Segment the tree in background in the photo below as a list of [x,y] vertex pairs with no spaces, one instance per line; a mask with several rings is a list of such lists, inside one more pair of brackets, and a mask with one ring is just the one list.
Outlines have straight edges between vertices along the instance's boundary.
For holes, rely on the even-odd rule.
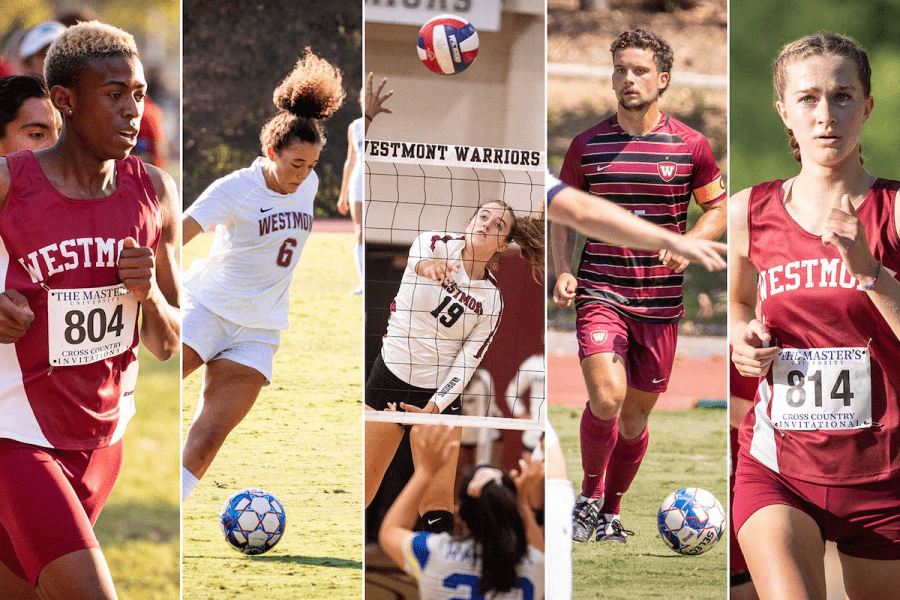
[[346,132],[350,122],[361,115],[356,101],[362,81],[362,12],[359,0],[304,3],[288,0],[251,1],[185,0],[183,17],[184,37],[183,81],[184,95],[184,202],[186,208],[215,179],[248,165],[261,153],[259,135],[264,122],[275,113],[271,95],[277,85],[290,71],[307,46],[315,53],[341,69],[347,96],[344,106],[326,124],[328,142],[322,153],[316,169],[320,182],[316,211],[317,216],[334,216],[346,150]]

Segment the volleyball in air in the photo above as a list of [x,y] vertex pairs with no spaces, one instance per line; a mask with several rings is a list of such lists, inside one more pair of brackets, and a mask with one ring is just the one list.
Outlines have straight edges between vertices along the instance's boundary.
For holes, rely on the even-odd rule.
[[476,58],[479,46],[478,34],[473,25],[463,18],[452,15],[441,15],[430,20],[422,26],[419,33],[417,49],[419,57],[426,67],[435,73],[447,75],[452,75],[460,73],[468,68]]

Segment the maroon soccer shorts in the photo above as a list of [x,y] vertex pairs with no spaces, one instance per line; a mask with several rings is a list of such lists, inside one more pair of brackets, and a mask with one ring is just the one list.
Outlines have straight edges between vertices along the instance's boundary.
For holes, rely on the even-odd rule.
[[619,355],[625,364],[628,386],[645,392],[660,393],[666,391],[673,366],[677,336],[677,323],[658,324],[641,322],[621,315],[607,305],[592,302],[577,306],[576,330],[579,347],[579,359],[583,360],[587,356],[600,353],[614,353]]
[[123,450],[123,442],[92,451],[66,451],[39,447],[7,439],[0,439],[0,560],[18,576],[35,585],[42,568],[57,558],[77,550],[100,547],[93,531],[93,526],[113,487],[121,466]]
[[900,560],[900,496],[900,475],[895,475],[893,479],[866,484],[849,486],[819,485],[788,478],[771,470],[751,456],[747,450],[741,447],[735,478],[735,494],[733,508],[734,527],[737,532],[751,515],[763,507],[778,504],[790,506],[809,514],[817,523],[825,540],[835,541],[840,552],[849,556],[866,559],[889,560]]
[[[738,542],[734,523],[734,519],[729,519],[730,526],[729,533],[730,537],[729,542],[729,560],[731,579],[731,586],[733,586],[750,581],[749,573],[745,558]],[[738,436],[738,429],[730,426],[730,449],[731,453],[730,470],[730,483],[729,494],[730,504],[733,508],[734,502],[734,470],[737,464],[739,447]]]

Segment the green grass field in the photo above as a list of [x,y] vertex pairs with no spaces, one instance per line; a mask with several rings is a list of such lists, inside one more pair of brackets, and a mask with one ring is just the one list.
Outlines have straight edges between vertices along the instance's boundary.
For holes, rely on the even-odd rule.
[[180,475],[179,442],[179,388],[180,354],[162,363],[142,348],[140,355],[140,375],[135,393],[137,413],[129,424],[125,438],[123,467],[112,494],[97,522],[95,530],[108,563],[121,600],[171,600],[178,597],[179,583],[179,481]]
[[[725,536],[705,554],[698,556],[681,556],[670,550],[659,536],[656,527],[656,514],[660,504],[669,493],[683,487],[701,487],[713,493],[725,507],[727,499],[726,446],[727,418],[724,411],[695,409],[683,411],[657,411],[650,417],[650,446],[636,478],[623,500],[621,516],[624,527],[637,533],[624,545],[614,543],[575,543],[573,551],[573,597],[582,600],[597,598],[608,600],[720,600],[727,598],[727,541]],[[567,461],[568,474],[575,484],[576,494],[580,491],[582,474],[579,446],[579,427],[582,410],[562,407],[550,407],[549,417],[560,437]]]
[[[273,384],[264,388],[247,418],[232,432],[207,473],[182,509],[182,591],[184,600],[244,598],[249,594],[281,599],[358,598],[362,596],[362,298],[347,294],[358,282],[352,262],[352,235],[314,233],[306,244],[291,287],[290,329],[282,333],[280,349],[275,357]],[[287,523],[284,537],[270,553],[255,557],[243,556],[230,548],[219,533],[218,516],[223,503],[232,493],[246,487],[260,487],[278,496],[285,508]],[[190,424],[197,402],[202,374],[201,368],[183,383],[182,437]],[[184,265],[207,253],[212,236],[202,236],[185,247]]]

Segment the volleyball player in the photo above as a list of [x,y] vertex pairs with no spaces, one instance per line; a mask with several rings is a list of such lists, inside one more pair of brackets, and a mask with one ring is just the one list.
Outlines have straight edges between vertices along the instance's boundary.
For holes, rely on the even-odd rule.
[[458,443],[453,428],[439,425],[417,425],[412,428],[411,442],[415,472],[384,518],[379,535],[379,543],[388,555],[419,582],[419,598],[426,600],[457,598],[464,594],[468,597],[483,597],[501,600],[516,598],[544,598],[544,562],[542,533],[535,520],[525,490],[531,488],[534,480],[543,481],[543,472],[540,463],[525,466],[515,481],[498,469],[486,466],[473,468],[462,480],[457,493],[459,518],[466,528],[458,538],[446,533],[413,532],[419,505],[427,489],[446,465],[454,466]]
[[[460,414],[461,404],[459,397],[487,350],[499,325],[503,303],[494,277],[487,265],[513,241],[517,243],[524,258],[535,270],[543,267],[543,222],[526,217],[517,217],[511,207],[500,201],[489,201],[477,209],[462,234],[431,231],[420,234],[411,247],[400,287],[393,303],[387,332],[366,384],[365,395],[366,410],[384,410],[396,407],[411,412]],[[404,428],[399,423],[365,422],[365,479],[366,507],[371,502],[403,436]],[[452,487],[455,460],[435,480],[446,484],[431,486],[423,502],[423,521],[437,530],[452,531]]]
[[825,599],[824,539],[837,541],[847,596],[852,600],[896,600],[900,580],[900,385],[896,366],[900,357],[900,285],[895,278],[900,268],[900,241],[897,194],[900,182],[873,177],[863,167],[859,143],[861,131],[872,110],[871,71],[866,52],[848,37],[822,32],[785,45],[773,65],[777,112],[787,128],[800,170],[796,177],[761,184],[734,195],[731,212],[731,264],[729,286],[733,362],[742,375],[760,377],[754,407],[742,421],[733,510],[734,525],[760,598]]
[[0,79],[0,155],[6,155],[24,149],[35,151],[51,146],[58,138],[62,122],[60,114],[52,105],[47,88],[41,76],[28,75],[24,76],[10,76]]
[[128,155],[135,145],[147,83],[132,35],[95,21],[68,28],[50,47],[43,69],[54,107],[62,114],[63,129],[55,145],[36,153],[26,150],[0,158],[0,228],[3,293],[0,297],[0,450],[0,594],[5,598],[115,599],[113,580],[92,528],[111,491],[121,465],[124,429],[133,412],[138,340],[163,361],[177,352],[179,340],[176,193],[171,176]]
[[[688,259],[664,249],[655,254],[588,240],[576,276],[569,270],[575,240],[569,231],[554,224],[553,257],[558,276],[553,298],[562,307],[576,300],[579,353],[589,397],[581,423],[581,449],[584,478],[573,516],[573,539],[586,542],[596,528],[598,540],[624,542],[630,532],[622,527],[618,514],[622,495],[627,491],[641,463],[648,444],[647,419],[661,392],[665,391],[673,364],[678,320],[682,317],[681,285]],[[669,45],[657,35],[638,29],[622,33],[611,46],[614,65],[613,86],[618,102],[616,114],[576,137],[568,150],[561,175],[562,181],[576,188],[598,194],[678,234],[684,233],[691,194],[704,212],[687,236],[710,240],[720,237],[726,225],[724,186],[707,140],[702,135],[659,111],[659,98],[668,86],[673,57]]]
[[187,210],[183,218],[184,244],[215,225],[216,235],[209,257],[194,263],[185,278],[183,377],[205,365],[202,399],[185,441],[182,459],[182,499],[186,499],[207,470],[226,437],[250,410],[263,386],[272,379],[272,361],[279,344],[280,330],[288,328],[288,287],[313,223],[313,205],[319,182],[314,170],[326,138],[322,123],[341,106],[344,96],[340,71],[308,50],[273,94],[278,113],[266,123],[261,132],[262,156],[247,167],[214,182]]

